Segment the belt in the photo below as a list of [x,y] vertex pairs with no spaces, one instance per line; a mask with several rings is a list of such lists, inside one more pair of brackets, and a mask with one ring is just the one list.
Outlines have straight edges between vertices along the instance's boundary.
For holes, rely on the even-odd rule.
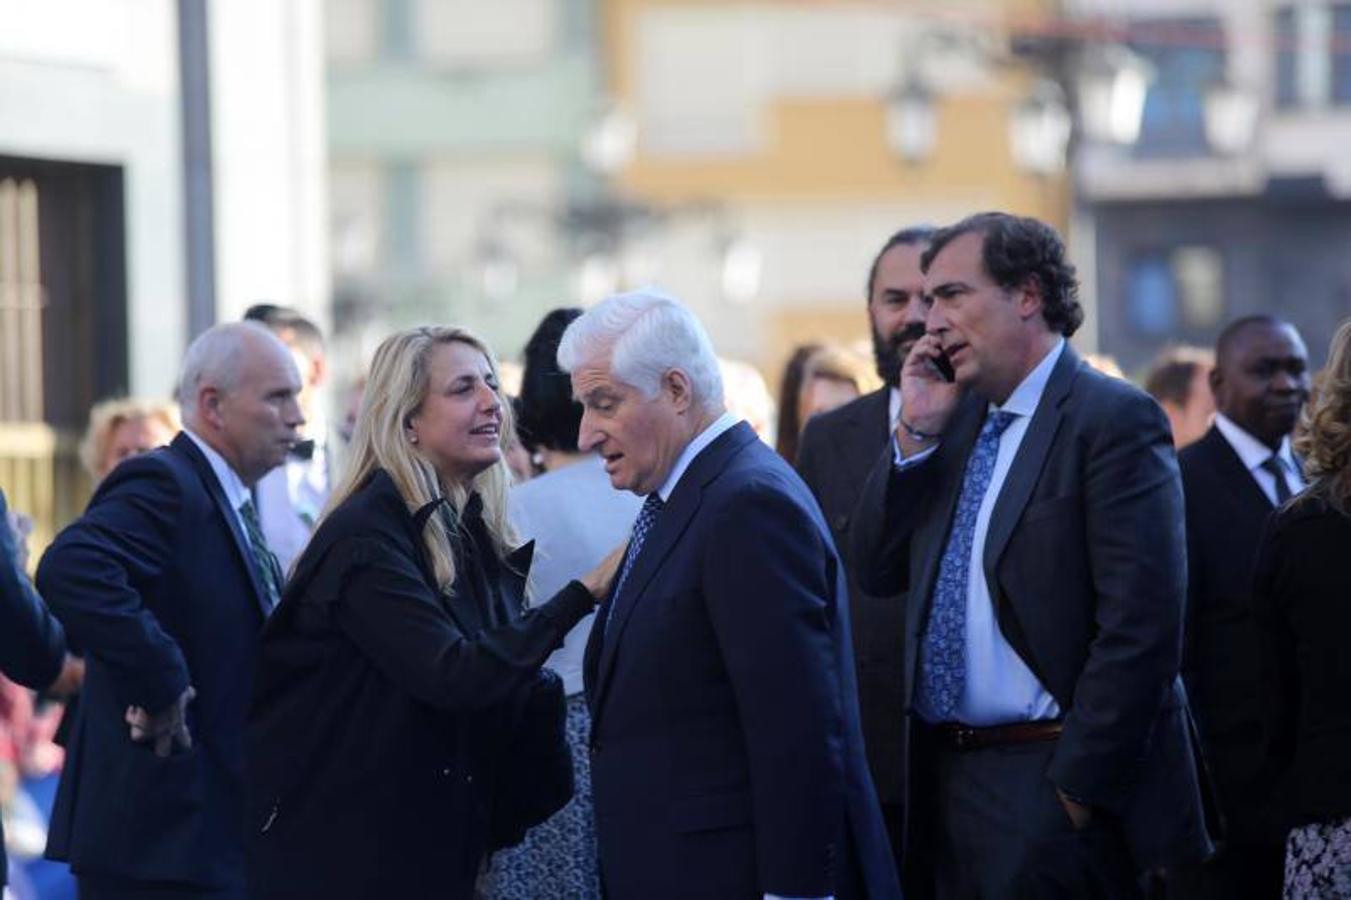
[[926,725],[925,730],[938,746],[951,750],[966,751],[1055,740],[1062,734],[1063,726],[1061,720],[1039,720],[993,726],[979,727],[950,722]]

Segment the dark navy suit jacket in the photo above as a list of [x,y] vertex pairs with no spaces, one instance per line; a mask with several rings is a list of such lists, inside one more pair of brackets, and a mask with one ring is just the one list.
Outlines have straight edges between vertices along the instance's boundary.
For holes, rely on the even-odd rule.
[[[1118,819],[1139,870],[1200,860],[1212,849],[1193,727],[1179,673],[1186,586],[1185,540],[1181,483],[1167,423],[1159,407],[1130,384],[1095,372],[1067,346],[1055,366],[993,508],[982,559],[1001,633],[1064,710],[1064,726],[1046,775],[1059,789]],[[906,708],[910,714],[921,637],[968,458],[984,420],[988,403],[969,394],[953,416],[936,451],[921,463],[897,471],[891,445],[880,455],[860,502],[855,538],[864,589],[881,592],[910,589],[906,613]]]
[[594,628],[585,661],[587,693],[592,712],[593,786],[603,879],[611,900],[658,900],[695,897],[756,898],[765,892],[794,897],[898,898],[895,869],[865,761],[860,731],[844,574],[818,506],[798,476],[742,422],[721,435],[696,456],[674,489],[618,595],[608,629]]
[[[15,545],[5,519],[7,506],[4,494],[0,490],[0,674],[24,686],[37,690],[47,688],[60,675],[65,653],[64,635],[61,626],[48,612],[25,575],[19,571],[15,558]],[[5,885],[6,867],[3,831],[0,829],[0,886]]]
[[[75,873],[180,882],[211,888],[243,885],[242,818],[243,730],[267,596],[255,576],[246,539],[204,454],[181,432],[170,445],[121,463],[105,480],[82,517],[62,532],[43,558],[38,575],[39,588],[86,656],[86,679],[51,822],[47,855],[70,862]],[[187,712],[194,747],[159,759],[148,744],[132,743],[123,714],[130,704],[154,711],[168,707],[190,683],[198,693]]]

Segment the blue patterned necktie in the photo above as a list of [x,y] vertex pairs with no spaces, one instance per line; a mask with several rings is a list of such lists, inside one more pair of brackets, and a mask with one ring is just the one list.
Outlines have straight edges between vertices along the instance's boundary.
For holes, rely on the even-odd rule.
[[941,561],[922,644],[918,691],[928,710],[940,721],[951,721],[962,696],[965,684],[965,626],[970,564],[977,517],[994,470],[1001,435],[1016,417],[1015,413],[996,411],[988,415],[968,458],[957,506]]
[[257,512],[251,500],[246,500],[239,509],[249,543],[255,572],[266,593],[269,610],[275,608],[279,600],[284,580],[278,561],[266,543]]
[[620,572],[610,596],[609,607],[607,612],[605,625],[607,630],[623,586],[642,548],[644,542],[664,504],[659,494],[655,492],[648,495],[635,521]]

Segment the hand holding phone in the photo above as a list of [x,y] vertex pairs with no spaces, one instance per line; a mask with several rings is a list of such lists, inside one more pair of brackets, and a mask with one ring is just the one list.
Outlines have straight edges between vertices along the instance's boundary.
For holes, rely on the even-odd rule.
[[917,436],[935,436],[941,434],[957,405],[964,390],[963,386],[956,383],[954,366],[944,351],[941,339],[938,335],[930,333],[917,340],[903,364],[901,375],[901,420],[898,424],[897,435],[903,453],[907,454],[932,443],[933,437],[923,439]]
[[932,356],[930,361],[934,368],[946,383],[955,383],[955,370],[949,358],[943,349],[939,347],[936,354]]

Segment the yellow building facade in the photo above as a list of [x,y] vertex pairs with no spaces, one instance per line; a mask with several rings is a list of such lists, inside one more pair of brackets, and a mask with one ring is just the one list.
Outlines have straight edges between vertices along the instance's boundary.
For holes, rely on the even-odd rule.
[[[916,4],[835,0],[735,3],[700,0],[607,0],[603,5],[608,77],[615,99],[637,124],[638,138],[634,159],[616,178],[622,193],[656,206],[709,202],[718,204],[760,256],[759,291],[740,306],[699,294],[702,284],[688,277],[675,251],[662,261],[660,283],[687,286],[684,296],[705,318],[721,353],[748,359],[773,381],[795,344],[823,338],[849,342],[867,339],[864,283],[871,258],[891,232],[911,224],[945,224],[971,212],[995,208],[1036,216],[1065,229],[1069,213],[1066,179],[1023,173],[1015,163],[1008,139],[1010,111],[1025,97],[1035,72],[1007,58],[1008,28],[1036,18],[1045,4],[982,2]],[[923,83],[933,98],[932,146],[922,160],[906,161],[888,138],[888,99],[906,82]]]

